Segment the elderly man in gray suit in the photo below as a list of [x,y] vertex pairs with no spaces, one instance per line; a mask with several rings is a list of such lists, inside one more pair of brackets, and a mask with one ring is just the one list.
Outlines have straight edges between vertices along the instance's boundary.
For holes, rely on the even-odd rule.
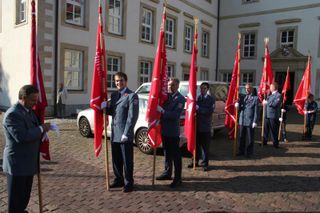
[[49,131],[50,127],[50,123],[45,123],[41,125],[32,109],[35,104],[37,103],[39,95],[38,89],[31,85],[24,85],[19,92],[19,101],[7,110],[4,116],[3,123],[6,140],[3,157],[3,170],[7,176],[8,204],[8,213],[14,213],[27,212],[26,209],[28,205],[32,188],[33,176],[39,172],[39,149],[42,136],[43,133]]
[[263,105],[265,105],[266,106],[265,121],[264,129],[263,144],[267,146],[268,136],[270,131],[271,131],[271,135],[273,142],[273,146],[278,149],[279,145],[278,137],[279,123],[280,108],[281,102],[281,94],[277,91],[278,89],[278,84],[275,82],[270,85],[270,89],[271,93],[268,97],[267,100],[263,100]]
[[180,81],[176,78],[171,78],[168,83],[168,89],[169,93],[167,102],[164,104],[163,108],[158,105],[157,109],[161,114],[161,133],[163,142],[163,146],[165,158],[165,168],[162,174],[155,179],[160,180],[171,180],[172,172],[173,168],[172,164],[173,162],[175,168],[174,173],[174,177],[173,181],[170,185],[171,188],[181,185],[182,181],[181,178],[182,168],[182,164],[181,151],[179,146],[180,138],[180,116],[184,108],[185,103],[185,99],[178,90]]
[[[133,176],[133,147],[134,131],[134,127],[137,121],[139,113],[139,100],[137,94],[127,88],[127,76],[124,72],[119,72],[114,75],[114,81],[118,91],[112,93],[110,102],[107,105],[106,110],[107,114],[112,115],[111,134],[111,141],[112,153],[113,169],[115,176],[113,183],[111,183],[110,188],[123,187],[124,185],[123,192],[129,192],[133,191],[133,185],[134,181]],[[106,107],[104,101],[102,108]],[[123,174],[123,169],[124,171],[124,177]]]
[[[236,103],[235,107],[239,108],[239,134],[240,132],[239,141],[239,151],[237,155],[238,156],[244,155],[248,158],[249,158],[253,155],[254,141],[254,128],[257,127],[258,113],[258,97],[252,95],[252,89],[253,91],[252,85],[248,83],[245,86],[246,91],[246,95],[241,97],[239,103]],[[246,136],[247,138],[247,146],[246,143]]]

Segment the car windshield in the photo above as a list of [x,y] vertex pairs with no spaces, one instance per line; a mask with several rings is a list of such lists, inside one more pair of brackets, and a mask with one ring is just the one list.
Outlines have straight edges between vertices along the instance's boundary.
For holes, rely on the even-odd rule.
[[143,85],[145,86],[141,86],[136,92],[138,94],[147,94],[151,91],[150,90],[151,85]]

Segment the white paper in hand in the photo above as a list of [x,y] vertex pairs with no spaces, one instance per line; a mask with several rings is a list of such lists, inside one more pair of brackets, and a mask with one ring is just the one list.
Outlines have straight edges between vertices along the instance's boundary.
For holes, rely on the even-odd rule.
[[59,135],[60,137],[60,133],[58,125],[55,123],[51,123],[50,126],[50,130],[54,131],[58,137]]

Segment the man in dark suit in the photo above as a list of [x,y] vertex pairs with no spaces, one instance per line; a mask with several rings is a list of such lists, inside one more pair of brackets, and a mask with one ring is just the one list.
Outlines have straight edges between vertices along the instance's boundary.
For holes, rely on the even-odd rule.
[[268,97],[267,100],[263,100],[263,105],[266,106],[266,110],[264,123],[264,129],[263,144],[266,145],[268,140],[269,131],[271,131],[271,136],[273,141],[273,145],[276,149],[277,148],[279,147],[278,134],[280,109],[281,99],[281,94],[277,91],[278,89],[278,84],[275,82],[270,85],[270,89],[271,93]]
[[[241,97],[240,98],[239,102],[235,106],[240,109],[239,110],[239,134],[240,132],[239,141],[239,151],[237,155],[237,156],[246,155],[247,158],[249,158],[253,155],[254,141],[254,128],[257,127],[258,111],[258,97],[252,95],[252,91],[253,89],[251,84],[246,84],[245,87],[246,91],[246,95]],[[246,147],[246,136],[248,142]]]
[[163,144],[164,153],[165,157],[165,169],[161,175],[156,178],[158,180],[171,180],[172,172],[173,168],[172,163],[173,161],[175,169],[174,172],[174,177],[173,181],[169,186],[173,188],[182,184],[181,176],[182,170],[182,164],[181,151],[179,146],[180,138],[180,116],[184,108],[185,102],[185,98],[178,91],[180,81],[176,78],[171,78],[168,83],[168,87],[169,93],[167,102],[164,104],[163,108],[158,105],[157,109],[161,114],[161,132]]
[[[215,98],[207,93],[209,89],[209,85],[207,82],[203,82],[200,86],[200,94],[197,99],[197,117],[196,115],[197,121],[197,130],[196,153],[196,166],[199,166],[198,162],[201,156],[202,162],[201,164],[203,171],[207,171],[208,169],[210,142],[212,127],[212,113],[214,112],[215,104]],[[193,159],[188,166],[188,168],[193,168]]]
[[39,150],[42,134],[50,130],[50,123],[45,123],[41,125],[32,109],[35,104],[37,103],[39,95],[38,89],[31,85],[24,85],[19,91],[19,101],[7,110],[4,116],[3,123],[6,140],[3,157],[3,170],[7,177],[8,203],[8,213],[14,213],[27,212],[26,209],[28,205],[32,188],[33,176],[39,172]]
[[[134,181],[133,176],[133,147],[134,131],[134,127],[137,121],[139,113],[139,101],[138,96],[134,92],[127,88],[127,76],[124,72],[119,72],[114,75],[114,81],[118,91],[113,93],[106,109],[107,114],[112,115],[111,134],[111,141],[112,153],[113,169],[115,178],[112,184],[111,182],[110,188],[120,187],[124,186],[123,192],[129,192],[133,191],[133,185]],[[123,174],[123,169],[124,171],[124,177]]]

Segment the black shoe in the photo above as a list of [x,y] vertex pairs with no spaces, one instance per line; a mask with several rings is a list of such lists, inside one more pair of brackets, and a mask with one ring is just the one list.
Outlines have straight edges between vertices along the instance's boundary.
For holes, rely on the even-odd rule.
[[252,158],[252,154],[246,154],[246,158]]
[[133,190],[133,186],[125,186],[123,189],[124,194],[125,193],[132,192]]
[[[192,161],[191,163],[189,163],[187,167],[189,168],[193,168],[194,164],[193,163]],[[199,164],[197,162],[195,165],[197,167],[199,167]]]
[[204,171],[208,171],[208,166],[203,166],[202,169]]
[[114,182],[110,184],[110,188],[117,188],[125,186],[124,185],[124,183],[120,182]]
[[245,154],[243,152],[239,152],[235,155],[238,156],[243,156]]
[[170,185],[171,188],[174,188],[181,185],[182,184],[182,180],[180,179],[174,179],[172,183]]
[[157,177],[156,176],[156,180],[172,180],[171,176],[165,175],[163,174]]
[[279,144],[274,144],[274,146],[273,144],[274,148],[279,148]]

